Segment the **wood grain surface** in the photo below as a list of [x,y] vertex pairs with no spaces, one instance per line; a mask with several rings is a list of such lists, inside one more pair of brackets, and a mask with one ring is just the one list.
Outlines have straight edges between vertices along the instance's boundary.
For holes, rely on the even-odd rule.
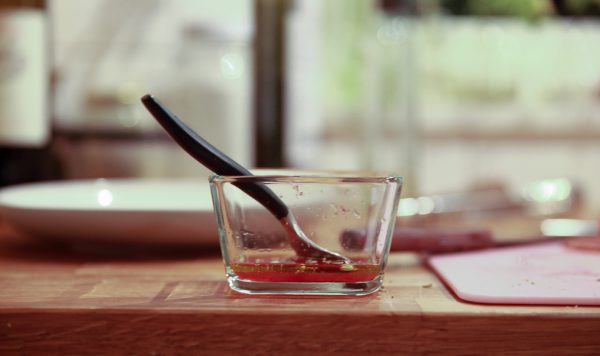
[[382,291],[366,297],[253,297],[232,292],[225,282],[223,266],[217,251],[187,251],[183,253],[100,254],[39,243],[0,226],[0,355],[60,354],[118,354],[139,355],[188,354],[365,354],[369,353],[388,354],[600,354],[600,307],[536,307],[475,305],[459,301],[422,265],[416,256],[408,254],[391,255]]

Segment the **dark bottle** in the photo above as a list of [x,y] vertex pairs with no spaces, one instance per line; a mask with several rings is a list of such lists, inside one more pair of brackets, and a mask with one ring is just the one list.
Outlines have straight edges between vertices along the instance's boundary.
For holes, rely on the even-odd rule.
[[48,94],[49,90],[48,20],[46,3],[42,0],[3,0],[0,4],[0,186],[55,178],[57,173],[57,165],[51,151],[51,132],[49,102]]

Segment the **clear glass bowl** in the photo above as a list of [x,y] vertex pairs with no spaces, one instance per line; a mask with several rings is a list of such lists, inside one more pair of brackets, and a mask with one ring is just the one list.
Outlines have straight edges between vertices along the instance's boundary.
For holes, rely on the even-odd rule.
[[[251,294],[271,294],[364,295],[377,291],[381,286],[395,221],[402,183],[402,178],[394,176],[360,177],[355,176],[303,175],[271,175],[267,176],[210,176],[211,190],[228,282],[231,288],[239,292]],[[279,220],[259,203],[235,185],[251,183],[265,184],[286,204],[306,236],[319,246],[344,256],[348,261],[327,261],[301,256],[290,246],[288,233]]]

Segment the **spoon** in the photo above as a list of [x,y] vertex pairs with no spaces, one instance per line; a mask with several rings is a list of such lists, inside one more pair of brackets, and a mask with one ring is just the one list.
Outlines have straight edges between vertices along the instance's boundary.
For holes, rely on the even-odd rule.
[[[143,104],[165,130],[185,151],[202,164],[215,173],[224,176],[253,176],[251,172],[216,148],[197,134],[151,95],[147,94],[141,98]],[[277,218],[286,230],[289,243],[299,257],[338,262],[349,263],[347,258],[339,254],[320,247],[307,237],[298,224],[295,217],[285,204],[277,195],[264,184],[256,182],[236,182],[235,185],[265,207],[273,215]]]

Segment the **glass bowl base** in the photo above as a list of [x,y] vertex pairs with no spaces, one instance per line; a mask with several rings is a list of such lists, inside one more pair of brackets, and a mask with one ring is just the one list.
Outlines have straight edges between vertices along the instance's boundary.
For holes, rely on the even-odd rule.
[[382,275],[370,281],[348,282],[274,282],[254,281],[240,278],[234,275],[228,277],[228,282],[231,289],[240,293],[256,295],[333,295],[360,296],[367,295],[377,291],[382,287]]

